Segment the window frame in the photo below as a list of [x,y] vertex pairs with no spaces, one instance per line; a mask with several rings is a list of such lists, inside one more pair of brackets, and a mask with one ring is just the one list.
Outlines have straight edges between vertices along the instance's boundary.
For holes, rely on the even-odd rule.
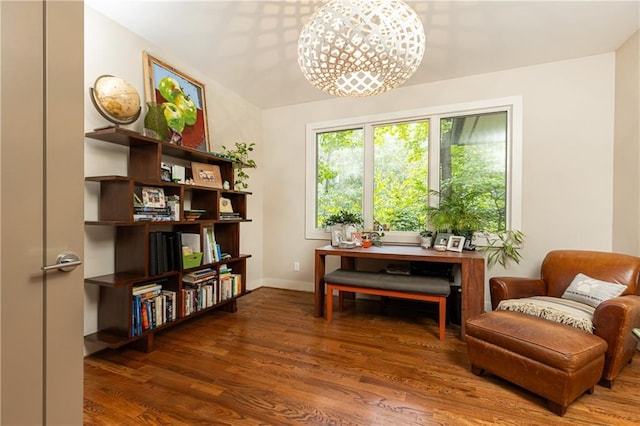
[[[321,133],[362,127],[364,140],[363,215],[366,229],[371,229],[373,215],[373,127],[381,125],[386,125],[417,121],[429,120],[429,143],[428,148],[429,164],[439,164],[440,130],[440,119],[445,118],[503,111],[507,113],[506,208],[506,229],[521,230],[522,212],[522,125],[522,96],[508,97],[402,111],[306,124],[306,140],[305,207],[305,239],[313,239],[330,240],[330,234],[324,230],[315,227],[316,213],[317,135]],[[384,242],[390,244],[416,244],[419,240],[417,232],[407,232],[393,231],[385,233]],[[428,171],[428,188],[439,191],[439,167],[430,167]],[[437,199],[431,194],[429,200],[430,205],[436,205]]]

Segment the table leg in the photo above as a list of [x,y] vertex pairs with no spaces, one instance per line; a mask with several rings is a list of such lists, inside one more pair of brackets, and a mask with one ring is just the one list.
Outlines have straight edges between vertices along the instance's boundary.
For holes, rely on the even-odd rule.
[[315,258],[315,267],[314,290],[314,317],[322,317],[324,314],[324,309],[325,287],[324,281],[325,267],[325,255],[316,253]]
[[465,341],[465,324],[466,320],[479,315],[484,311],[484,258],[478,258],[476,259],[464,259],[461,263],[462,309],[461,328],[461,339]]

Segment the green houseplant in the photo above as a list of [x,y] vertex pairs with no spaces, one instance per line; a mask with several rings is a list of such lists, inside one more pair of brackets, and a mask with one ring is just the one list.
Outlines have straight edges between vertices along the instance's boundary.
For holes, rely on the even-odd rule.
[[363,221],[361,215],[341,208],[337,213],[332,214],[323,220],[323,226],[331,231],[331,240],[333,246],[338,246],[342,240],[351,238],[351,232],[356,230],[356,228],[362,226]]
[[421,239],[421,243],[420,244],[422,248],[430,248],[432,244],[433,234],[432,230],[424,229],[419,232],[419,234]]
[[234,189],[239,190],[245,190],[249,187],[247,182],[249,175],[243,170],[246,168],[256,168],[257,166],[254,160],[249,158],[249,154],[254,151],[255,143],[237,142],[235,144],[235,149],[230,149],[225,146],[222,146],[226,153],[231,156],[234,161],[234,167],[236,170],[235,174]]
[[[486,229],[486,221],[482,212],[474,209],[474,198],[478,195],[471,191],[458,190],[447,195],[435,191],[431,193],[439,196],[439,207],[427,207],[427,221],[435,230],[443,232],[450,232],[454,234],[463,236],[470,241],[475,233]],[[519,263],[522,258],[520,251],[524,242],[525,236],[520,230],[506,230],[499,232],[484,232],[486,243],[478,247],[486,253],[488,266],[500,265],[506,268],[509,261]]]
[[323,220],[323,227],[329,227],[337,224],[358,226],[362,226],[362,216],[356,213],[347,210],[341,209],[336,213],[332,214]]
[[497,263],[506,268],[509,261],[511,260],[518,264],[522,258],[520,251],[524,242],[525,236],[520,230],[508,230],[507,231],[496,233],[494,238],[487,238],[488,245],[485,246],[481,249],[487,253],[487,262],[488,266],[492,266]]
[[437,231],[442,232],[450,232],[470,237],[473,232],[485,228],[485,219],[481,212],[477,211],[474,207],[473,199],[476,195],[471,192],[459,191],[450,195],[446,195],[436,191],[431,191],[432,195],[436,195],[440,198],[438,207],[431,206],[427,207],[427,220],[431,227]]

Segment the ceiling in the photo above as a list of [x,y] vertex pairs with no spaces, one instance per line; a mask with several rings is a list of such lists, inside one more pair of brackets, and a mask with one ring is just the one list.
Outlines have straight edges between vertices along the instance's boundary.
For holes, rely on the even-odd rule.
[[[154,44],[172,52],[182,60],[259,107],[270,108],[332,98],[307,83],[296,62],[297,40],[301,29],[312,13],[324,4],[325,0],[203,1],[106,0],[84,0],[86,4]],[[424,24],[427,42],[424,59],[416,73],[405,85],[412,85],[614,51],[640,27],[640,0],[616,1],[406,1],[418,14]]]

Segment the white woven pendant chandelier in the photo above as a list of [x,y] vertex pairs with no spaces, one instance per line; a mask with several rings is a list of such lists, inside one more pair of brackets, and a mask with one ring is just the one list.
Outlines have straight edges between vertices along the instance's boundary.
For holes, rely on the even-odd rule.
[[298,60],[301,70],[312,85],[325,92],[338,96],[369,96],[379,94],[399,86],[413,74],[421,63],[425,48],[425,36],[423,26],[415,12],[401,0],[331,0],[310,17],[310,21],[303,27],[298,42]]

